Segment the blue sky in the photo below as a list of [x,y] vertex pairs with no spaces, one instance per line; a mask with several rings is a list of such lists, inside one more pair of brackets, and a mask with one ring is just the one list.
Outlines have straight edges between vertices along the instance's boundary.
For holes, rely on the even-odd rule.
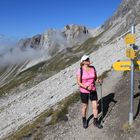
[[103,24],[105,20],[111,16],[115,12],[121,1],[122,0],[0,0],[0,34],[4,34],[4,35],[20,39],[20,38],[29,37],[43,32],[50,28],[62,29],[65,25],[69,24],[73,24],[84,25],[89,27],[94,28]]

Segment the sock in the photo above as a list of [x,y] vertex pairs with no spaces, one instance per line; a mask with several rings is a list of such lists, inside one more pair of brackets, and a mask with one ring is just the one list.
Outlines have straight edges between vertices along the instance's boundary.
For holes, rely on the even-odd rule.
[[98,119],[96,118],[94,118],[94,123],[97,123]]

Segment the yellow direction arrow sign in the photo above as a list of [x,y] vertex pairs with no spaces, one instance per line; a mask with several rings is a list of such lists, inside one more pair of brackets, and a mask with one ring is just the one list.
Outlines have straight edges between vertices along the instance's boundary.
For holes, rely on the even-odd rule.
[[[115,62],[113,65],[114,70],[119,71],[126,71],[131,70],[131,61],[123,61],[119,62]],[[135,70],[140,70],[140,61],[136,61],[134,64],[135,68]]]
[[130,44],[135,44],[136,40],[135,34],[127,34],[124,39],[124,40],[127,45]]

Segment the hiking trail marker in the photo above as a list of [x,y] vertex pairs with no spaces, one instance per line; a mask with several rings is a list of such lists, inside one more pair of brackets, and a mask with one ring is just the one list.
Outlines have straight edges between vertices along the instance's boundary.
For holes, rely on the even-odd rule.
[[126,45],[130,45],[130,48],[128,49],[126,49],[126,55],[129,59],[130,57],[130,61],[115,62],[113,65],[113,68],[117,71],[130,71],[131,77],[131,81],[130,86],[131,84],[130,91],[131,89],[130,94],[130,105],[129,120],[129,125],[132,125],[133,124],[134,116],[134,71],[136,70],[140,70],[140,61],[136,61],[136,59],[138,56],[139,51],[136,51],[136,47],[135,44],[136,40],[135,31],[135,27],[133,24],[131,28],[131,33],[127,34],[124,39],[124,41]]
[[127,45],[130,44],[128,45],[132,44],[135,44],[136,40],[135,34],[127,34],[124,39],[124,40]]
[[[121,61],[119,62],[115,62],[113,65],[114,70],[119,71],[130,71],[131,69],[131,61]],[[136,61],[135,63],[134,61],[134,70],[140,70],[140,61]]]
[[132,59],[136,58],[138,53],[133,49],[131,48],[127,49],[126,50],[126,56],[131,59]]

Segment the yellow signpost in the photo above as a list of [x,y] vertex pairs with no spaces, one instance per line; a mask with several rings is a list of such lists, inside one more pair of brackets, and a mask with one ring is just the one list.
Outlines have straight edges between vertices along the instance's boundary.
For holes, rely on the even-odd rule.
[[124,41],[126,45],[129,45],[129,49],[126,49],[126,55],[129,59],[130,57],[130,61],[123,61],[115,62],[113,65],[114,70],[119,71],[130,71],[130,78],[131,76],[130,81],[130,104],[129,121],[129,125],[132,125],[134,118],[134,74],[135,70],[140,70],[140,60],[137,61],[138,57],[140,51],[138,50],[138,46],[135,45],[136,39],[135,31],[135,27],[133,24],[131,27],[131,33],[127,34],[124,38]]
[[[119,62],[115,62],[113,65],[114,70],[119,71],[127,71],[131,70],[131,61],[123,61]],[[140,61],[136,61],[134,64],[134,69],[136,70],[140,70]]]
[[140,70],[140,61],[136,61],[136,57],[138,57],[138,55],[139,51],[137,50],[135,45],[136,39],[135,31],[135,27],[133,24],[131,27],[131,33],[127,34],[124,39],[125,44],[131,46],[129,47],[131,48],[126,50],[126,55],[129,59],[130,57],[130,61],[115,62],[113,65],[113,68],[117,71],[130,71],[131,78],[130,83],[130,105],[129,120],[129,125],[132,125],[134,117],[134,70]]
[[136,40],[135,34],[127,34],[124,39],[125,43],[128,44],[135,44]]

